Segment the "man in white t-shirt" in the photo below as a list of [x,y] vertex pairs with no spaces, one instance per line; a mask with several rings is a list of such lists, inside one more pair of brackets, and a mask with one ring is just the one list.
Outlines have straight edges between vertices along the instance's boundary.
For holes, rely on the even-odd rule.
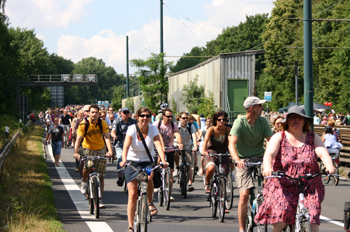
[[[174,140],[174,136],[176,137],[178,146],[180,150],[183,150],[183,146],[181,136],[180,136],[178,127],[176,123],[172,122],[173,117],[173,113],[171,109],[167,108],[163,110],[163,119],[155,122],[152,124],[157,127],[162,137],[164,144],[164,145],[167,149],[165,151],[165,155],[170,168],[171,174],[170,180],[171,186],[170,194],[172,189],[173,183],[174,161],[174,156],[175,152],[174,148],[172,148]],[[169,200],[173,201],[174,199],[171,195]]]
[[[190,167],[189,170],[189,180],[188,185],[189,183],[188,191],[192,191],[195,189],[192,185],[192,177],[193,173],[192,169],[194,166],[194,159],[192,151],[196,151],[197,151],[197,142],[193,143],[192,141],[197,141],[196,130],[193,124],[189,127],[188,120],[188,116],[186,112],[181,112],[180,115],[180,123],[178,124],[179,130],[179,132],[181,136],[186,158],[186,160]],[[191,134],[189,133],[191,130]],[[192,150],[192,146],[193,146],[193,150]]]

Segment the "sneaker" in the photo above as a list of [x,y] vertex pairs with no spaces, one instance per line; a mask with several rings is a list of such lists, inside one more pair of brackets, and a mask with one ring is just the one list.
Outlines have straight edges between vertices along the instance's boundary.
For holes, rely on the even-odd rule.
[[175,200],[174,199],[171,195],[170,197],[170,200],[171,202]]
[[176,173],[174,170],[173,176],[175,177],[179,175],[179,167],[176,167]]
[[99,208],[101,209],[105,209],[105,205],[103,204],[102,200],[99,200]]
[[198,168],[199,170],[198,166],[195,166],[194,169],[195,172],[198,172]]
[[85,195],[87,191],[88,186],[87,182],[82,182],[81,185],[80,189],[81,193]]
[[119,178],[117,182],[116,182],[118,186],[121,186],[119,187],[123,186],[123,179],[121,178]]
[[80,172],[80,169],[79,168],[75,168],[75,172]]
[[188,186],[188,191],[190,192],[194,191],[194,187],[191,185]]
[[159,192],[159,188],[154,188],[154,193],[155,193]]

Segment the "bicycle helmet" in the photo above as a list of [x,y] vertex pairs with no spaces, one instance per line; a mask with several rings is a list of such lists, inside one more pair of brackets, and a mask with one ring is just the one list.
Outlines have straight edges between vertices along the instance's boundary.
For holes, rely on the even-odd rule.
[[160,105],[160,109],[163,110],[167,108],[168,108],[168,104],[166,103],[164,103]]
[[327,135],[328,133],[332,134],[333,132],[332,127],[330,126],[326,126],[324,130],[324,131]]

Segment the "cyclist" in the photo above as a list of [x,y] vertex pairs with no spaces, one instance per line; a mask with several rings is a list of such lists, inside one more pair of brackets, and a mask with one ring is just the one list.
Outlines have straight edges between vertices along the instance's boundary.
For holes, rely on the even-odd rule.
[[[137,182],[136,178],[139,172],[134,166],[144,168],[152,168],[152,163],[150,162],[150,158],[147,154],[144,144],[141,142],[141,138],[137,130],[136,126],[138,126],[153,159],[155,154],[154,150],[154,146],[157,148],[161,162],[165,162],[164,168],[166,168],[165,157],[160,140],[158,128],[149,123],[151,116],[151,111],[146,107],[142,107],[137,112],[138,123],[129,127],[126,134],[122,157],[122,161],[119,163],[122,168],[129,161],[133,162],[133,166],[129,166],[124,170],[129,194],[128,201],[127,211],[129,226],[128,231],[134,231],[133,226],[135,213],[136,203],[138,195],[137,190]],[[153,181],[153,171],[149,177],[148,175],[148,185],[147,189],[148,195],[148,199],[147,199],[150,212],[155,217],[159,212],[152,202],[154,188]]]
[[262,161],[264,152],[263,143],[265,138],[269,141],[273,133],[267,120],[261,116],[263,109],[262,104],[266,102],[265,100],[261,100],[256,97],[252,96],[247,98],[246,98],[243,105],[246,111],[246,115],[241,116],[235,120],[229,136],[229,146],[230,154],[237,164],[236,175],[236,179],[237,187],[240,192],[240,196],[238,206],[238,211],[239,231],[244,231],[245,227],[247,212],[247,203],[249,198],[250,190],[254,185],[248,168],[245,167],[245,162],[251,161],[252,162]]
[[[218,167],[219,163],[219,160],[209,156],[209,153],[214,153],[219,154],[217,153],[225,154],[228,150],[228,136],[230,132],[230,128],[225,126],[225,123],[229,115],[224,111],[219,111],[213,114],[213,126],[209,128],[205,136],[202,151],[204,158],[203,162],[206,175],[205,177],[206,181],[205,188],[206,193],[210,193],[210,181],[214,173],[215,169],[215,163]],[[229,157],[223,157],[223,163],[224,173],[227,175],[229,172]],[[209,146],[206,145],[210,142]]]
[[63,147],[63,143],[62,142],[64,139],[65,132],[62,126],[59,125],[59,120],[56,116],[56,118],[54,118],[54,125],[49,129],[48,134],[50,136],[47,136],[45,142],[45,146],[47,143],[48,138],[50,143],[50,138],[52,141],[52,150],[54,155],[55,163],[56,166],[59,166],[60,155],[61,153],[61,148]]
[[[123,147],[127,130],[130,125],[136,124],[136,120],[131,118],[130,115],[130,109],[127,107],[125,107],[121,109],[120,114],[121,116],[114,120],[112,127],[111,136],[114,141],[117,159],[117,170],[121,169],[122,168],[118,165],[122,160],[122,155]],[[117,185],[122,187],[123,183],[122,172],[118,172],[118,178]]]
[[[181,112],[180,115],[180,121],[178,125],[179,130],[184,148],[184,149],[186,160],[190,167],[189,170],[189,182],[188,191],[192,191],[195,189],[192,185],[193,173],[192,169],[194,166],[194,159],[192,151],[196,151],[197,151],[197,145],[196,140],[197,142],[196,130],[193,124],[189,124],[188,121],[188,116],[186,112]],[[196,142],[193,143],[192,140]],[[192,150],[192,146],[193,146],[193,150]]]
[[[180,150],[183,150],[183,146],[181,136],[180,136],[178,127],[175,122],[174,124],[172,121],[173,117],[173,113],[171,109],[167,108],[163,110],[163,119],[159,121],[156,121],[152,124],[158,128],[160,133],[163,140],[164,146],[170,148],[165,151],[165,153],[170,169],[171,173],[170,184],[171,182],[170,195],[171,195],[171,192],[173,184],[174,161],[174,157],[175,151],[172,147],[174,142],[174,134],[176,138],[178,146]],[[174,199],[173,196],[169,196],[171,201],[175,200]]]
[[[75,145],[77,130],[79,126],[79,125],[83,119],[85,114],[83,109],[82,109],[78,111],[77,118],[75,118],[72,122],[72,127],[71,125],[72,131],[72,146],[74,147]],[[79,172],[80,170],[80,163],[78,159],[74,159],[77,161],[75,161],[76,167],[75,172]],[[89,116],[88,115],[88,112],[87,111],[85,117]],[[81,154],[82,156],[82,151]]]
[[[78,129],[77,134],[76,144],[74,150],[74,157],[79,160],[80,158],[79,149],[82,139],[83,155],[86,156],[102,156],[106,155],[108,157],[112,157],[112,148],[109,135],[109,131],[107,123],[103,120],[99,120],[99,110],[98,105],[91,105],[89,109],[89,119],[85,118],[80,124]],[[101,160],[97,160],[95,164],[96,169],[96,173],[99,173],[100,181],[101,187],[100,185],[101,195],[100,204],[100,208],[105,208],[105,206],[102,202],[102,198],[104,187],[104,181],[106,169],[106,160],[105,159]],[[81,192],[85,195],[88,187],[87,182],[88,176],[91,171],[91,166],[89,166],[89,162],[85,162],[83,173],[83,180],[81,184]],[[107,146],[108,152],[106,153],[105,145]]]
[[[69,129],[70,131],[69,125],[70,127],[72,120],[71,122],[71,117],[68,113],[67,115],[67,110],[65,110],[67,109],[63,110],[63,114],[61,115],[59,120],[59,124],[62,124],[65,130],[65,132],[69,134]],[[68,142],[70,141],[67,141],[67,145],[68,147]]]

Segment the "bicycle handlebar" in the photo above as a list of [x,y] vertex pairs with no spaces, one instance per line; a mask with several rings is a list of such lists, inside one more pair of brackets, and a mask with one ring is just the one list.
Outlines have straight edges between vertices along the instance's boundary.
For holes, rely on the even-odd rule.
[[[259,166],[263,164],[263,163],[259,161],[260,162],[245,162],[245,166],[247,167],[254,166]],[[235,166],[237,166],[237,163],[235,163]]]
[[313,179],[318,176],[323,175],[327,175],[328,177],[335,176],[341,176],[337,174],[330,174],[327,172],[322,172],[312,175],[313,174],[308,174],[300,175],[296,178],[294,178],[288,175],[283,172],[279,171],[276,172],[272,172],[272,175],[270,176],[264,177],[265,179],[270,178],[279,178],[284,177],[295,181],[296,180],[308,180]]
[[96,160],[103,159],[101,160],[106,159],[107,159],[110,157],[102,156],[85,156],[80,159],[85,161],[86,160]]

